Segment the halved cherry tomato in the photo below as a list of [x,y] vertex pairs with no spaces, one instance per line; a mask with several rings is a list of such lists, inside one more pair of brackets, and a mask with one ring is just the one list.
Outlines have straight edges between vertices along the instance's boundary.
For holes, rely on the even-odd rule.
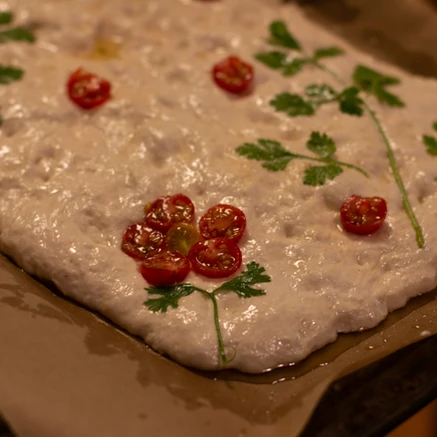
[[83,109],[92,109],[101,105],[107,101],[111,96],[111,84],[106,80],[99,77],[80,68],[71,74],[67,83],[67,89],[69,97],[73,102]]
[[375,232],[382,226],[387,214],[387,205],[385,200],[379,197],[363,197],[356,195],[352,195],[343,202],[340,212],[342,225],[344,229],[348,232],[361,235],[367,235]]
[[166,236],[166,241],[168,250],[180,253],[181,254],[187,256],[191,247],[200,240],[200,235],[196,228],[192,225],[185,223],[177,223],[170,228]]
[[178,253],[165,251],[156,254],[155,256],[151,256],[142,261],[139,268],[141,274],[146,281],[155,286],[171,286],[182,282],[188,274],[190,270],[190,263],[188,258]]
[[189,223],[193,220],[195,211],[194,206],[190,199],[186,196],[182,194],[177,194],[172,196],[166,196],[159,198],[152,203],[148,209],[146,215],[145,220],[148,225],[153,228],[165,232],[175,223]]
[[143,221],[132,225],[127,228],[123,236],[121,248],[124,253],[135,259],[144,259],[152,252],[162,250],[165,244],[165,237],[160,231],[154,230],[147,226]]
[[224,278],[229,276],[236,272],[240,267],[242,262],[242,255],[240,250],[236,243],[229,239],[225,238],[216,238],[210,240],[199,242],[192,246],[189,252],[189,258],[193,270],[199,274],[211,278]]
[[254,75],[252,66],[244,62],[237,57],[231,56],[213,67],[212,73],[214,80],[219,87],[229,92],[237,94],[241,93],[248,89],[252,83]]
[[201,218],[199,222],[199,227],[201,235],[206,239],[221,237],[227,238],[237,242],[240,240],[246,227],[246,218],[243,212],[234,206],[222,204],[218,204],[207,211]]

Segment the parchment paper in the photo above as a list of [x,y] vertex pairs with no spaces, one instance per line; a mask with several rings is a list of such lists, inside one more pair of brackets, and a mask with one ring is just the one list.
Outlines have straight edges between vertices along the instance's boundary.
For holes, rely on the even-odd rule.
[[[334,343],[315,353],[302,363],[259,376],[246,376],[237,372],[201,373],[182,367],[148,349],[143,343],[121,331],[100,317],[59,296],[21,271],[8,260],[0,256],[0,410],[20,437],[104,437],[184,436],[293,437],[298,435],[329,383],[340,375],[346,373],[437,331],[437,293],[433,292],[415,299],[376,328],[362,333],[343,335]],[[303,5],[310,17],[344,36],[363,49],[418,73],[437,76],[437,7],[420,0],[317,0]]]

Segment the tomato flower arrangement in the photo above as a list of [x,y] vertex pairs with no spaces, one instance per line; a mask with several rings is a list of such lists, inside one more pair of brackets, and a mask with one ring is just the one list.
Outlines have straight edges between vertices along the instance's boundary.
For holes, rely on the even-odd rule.
[[191,270],[200,275],[210,278],[225,278],[232,275],[241,267],[242,261],[241,251],[237,244],[241,238],[246,227],[246,217],[241,210],[232,205],[218,204],[209,209],[199,220],[199,231],[193,224],[195,212],[195,208],[191,200],[182,194],[163,196],[146,205],[144,221],[130,225],[125,231],[122,240],[121,248],[124,253],[136,260],[139,264],[139,271],[147,282],[155,286],[170,286],[181,283]]

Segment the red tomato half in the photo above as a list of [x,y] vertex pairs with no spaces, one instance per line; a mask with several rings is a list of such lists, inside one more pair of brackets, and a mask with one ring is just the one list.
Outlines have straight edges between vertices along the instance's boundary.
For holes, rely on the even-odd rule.
[[375,232],[382,226],[387,214],[387,205],[385,200],[379,197],[363,197],[356,195],[352,195],[343,202],[340,212],[343,228],[348,232],[361,235],[367,235]]
[[189,252],[189,257],[193,270],[199,274],[211,278],[224,278],[229,276],[236,272],[240,267],[242,262],[242,255],[240,250],[236,243],[229,239],[225,238],[217,238],[206,241],[199,242],[192,246]]
[[73,102],[83,109],[93,109],[105,103],[111,96],[111,84],[106,80],[99,77],[80,68],[72,73],[67,83],[67,89],[69,97]]
[[243,212],[234,206],[222,204],[218,204],[207,211],[202,217],[199,222],[200,234],[206,239],[221,237],[227,238],[237,242],[240,240],[246,227],[246,218]]
[[146,223],[141,222],[132,225],[127,228],[123,236],[121,248],[124,253],[135,259],[145,259],[152,251],[160,251],[164,247],[165,241],[165,237],[161,232],[149,228]]
[[182,194],[177,194],[172,196],[165,196],[157,199],[148,207],[145,219],[146,223],[153,228],[165,232],[175,223],[189,223],[193,220],[195,209],[193,204],[189,198]]
[[190,271],[190,263],[187,257],[175,252],[169,252],[165,251],[156,254],[156,256],[151,256],[142,261],[139,268],[142,276],[147,282],[154,286],[171,286],[179,283],[183,281]]
[[248,89],[252,83],[254,74],[252,66],[244,62],[237,57],[231,56],[213,67],[212,73],[214,80],[219,87],[229,92],[237,94],[241,93]]

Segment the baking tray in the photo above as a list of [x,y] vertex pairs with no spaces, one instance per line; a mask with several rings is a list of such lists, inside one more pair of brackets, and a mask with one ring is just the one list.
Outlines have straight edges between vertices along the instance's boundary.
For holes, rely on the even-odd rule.
[[[353,435],[376,437],[384,433],[436,396],[435,380],[437,369],[416,366],[429,354],[436,354],[435,338],[430,336],[437,333],[437,292],[430,293],[413,300],[404,308],[392,314],[377,328],[361,333],[341,335],[336,342],[315,353],[302,363],[285,367],[263,375],[249,376],[233,371],[205,373],[182,367],[148,349],[143,343],[114,326],[108,321],[61,296],[47,284],[43,285],[24,273],[6,258],[0,258],[0,411],[20,437],[89,437],[97,435],[138,437],[146,435],[167,436],[262,436],[295,437],[308,425],[302,437],[338,437]],[[315,0],[300,3],[309,16],[364,50],[416,73],[437,77],[437,13],[432,3],[419,0]],[[414,348],[395,355],[391,354],[406,346]],[[387,355],[387,360],[371,364]],[[370,391],[357,390],[372,387]]]

